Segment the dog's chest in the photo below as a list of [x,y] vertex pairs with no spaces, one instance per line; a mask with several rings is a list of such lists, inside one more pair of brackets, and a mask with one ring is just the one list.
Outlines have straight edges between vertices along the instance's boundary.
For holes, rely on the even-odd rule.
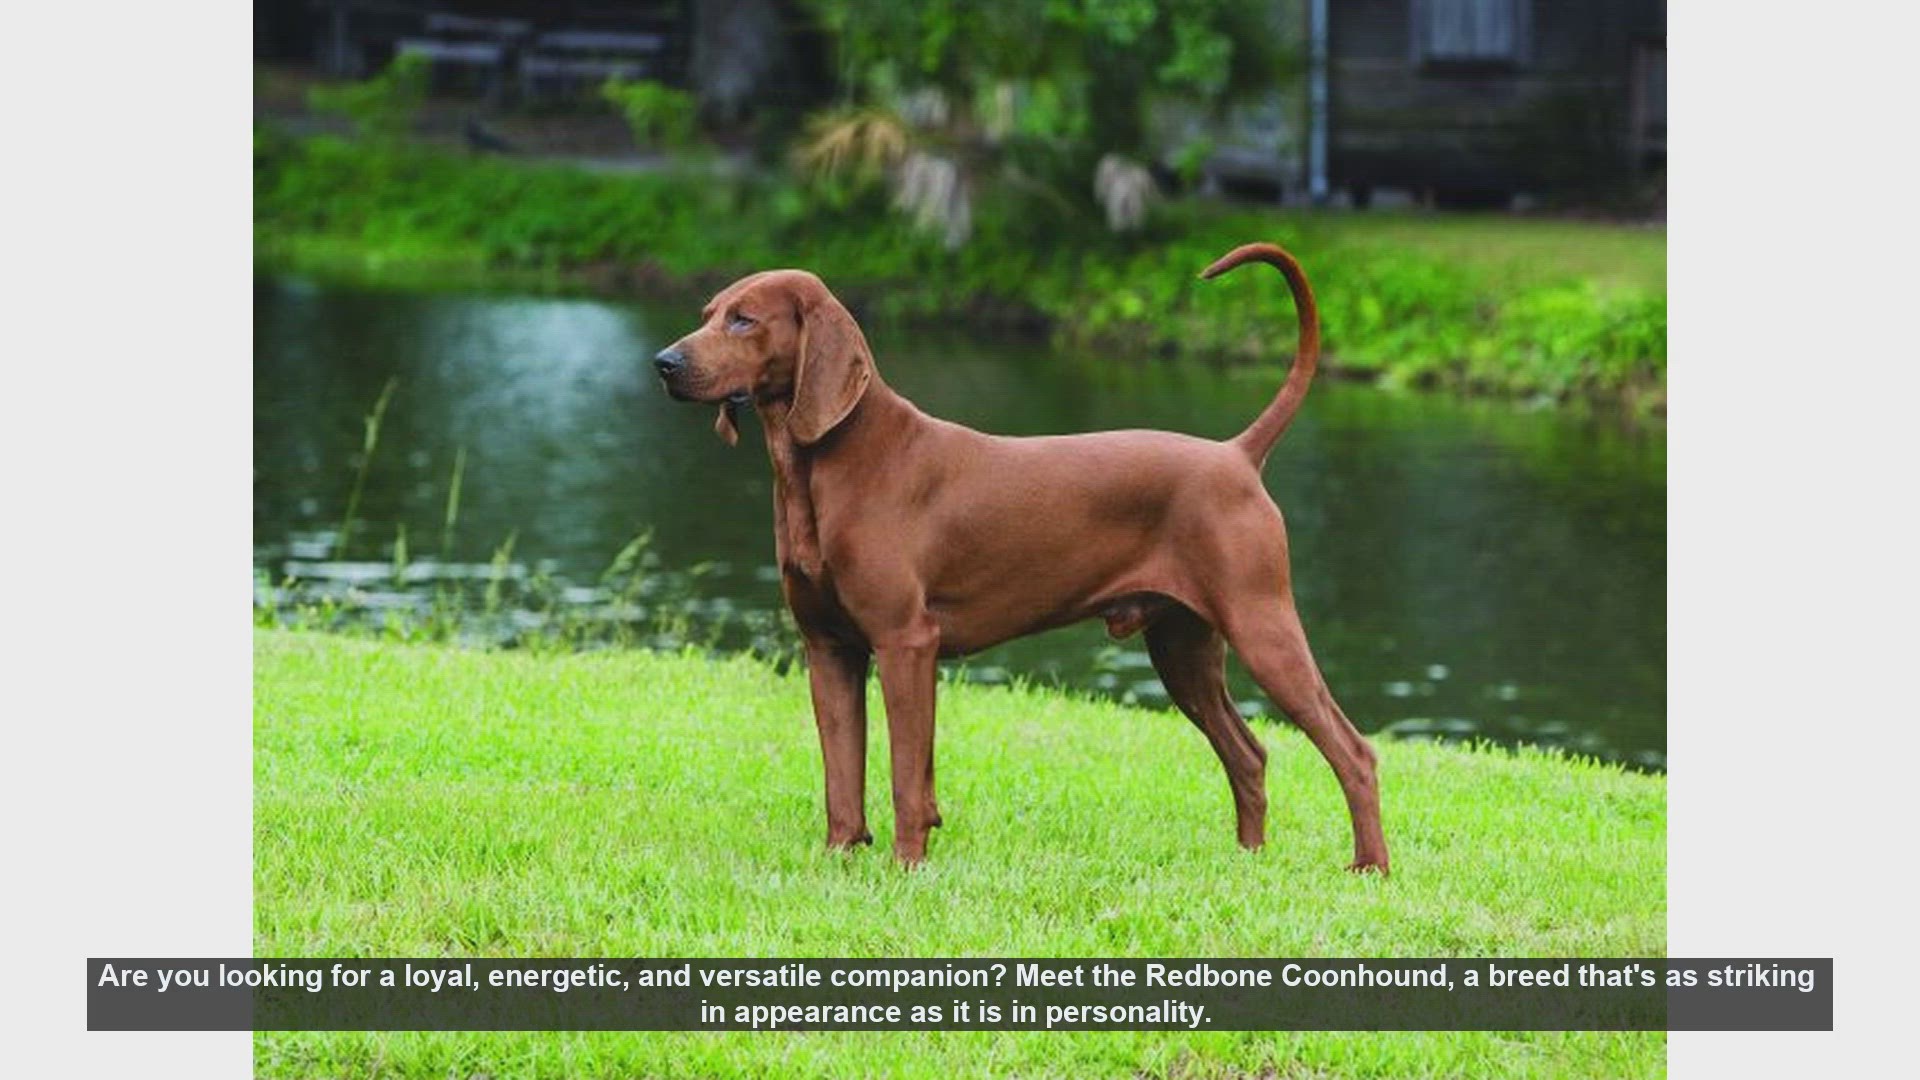
[[774,510],[776,551],[785,599],[799,626],[810,631],[835,632],[853,627],[833,588],[833,576],[826,562],[813,500],[808,487],[804,464],[798,468],[776,469]]
[[822,565],[811,572],[790,561],[782,560],[782,593],[797,625],[809,635],[824,635],[851,643],[863,641],[864,637],[857,623],[842,603],[834,587],[832,572]]

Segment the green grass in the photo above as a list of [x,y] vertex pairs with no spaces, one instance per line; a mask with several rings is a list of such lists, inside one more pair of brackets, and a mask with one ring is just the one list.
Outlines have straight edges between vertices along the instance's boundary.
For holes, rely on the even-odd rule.
[[1427,256],[1519,283],[1551,279],[1557,275],[1588,280],[1599,286],[1665,293],[1667,281],[1665,228],[1657,225],[1624,225],[1554,218],[1521,218],[1495,213],[1418,214],[1373,212],[1339,215],[1342,230],[1353,243]]
[[776,175],[728,179],[674,174],[604,175],[558,165],[468,158],[418,149],[379,149],[329,138],[291,139],[262,128],[254,141],[254,220],[259,265],[355,276],[391,284],[675,291],[701,296],[750,270],[799,264],[816,271],[869,317],[907,321],[1044,323],[1063,344],[1137,358],[1180,355],[1280,366],[1290,358],[1294,319],[1282,287],[1268,274],[1244,274],[1201,286],[1196,272],[1238,243],[1259,239],[1283,242],[1306,264],[1321,302],[1329,369],[1350,377],[1505,394],[1659,402],[1666,373],[1665,228],[1479,214],[1325,213],[1238,208],[1193,200],[1169,200],[1139,236],[1110,236],[1095,214],[998,191],[982,195],[974,238],[957,253],[911,231],[878,192],[841,198]]
[[[1255,855],[1235,847],[1228,787],[1201,735],[1176,715],[1026,689],[942,686],[939,755],[942,827],[921,870],[903,873],[887,856],[885,741],[877,700],[867,799],[878,845],[849,855],[825,852],[818,757],[804,680],[752,660],[616,651],[582,655],[491,653],[265,630],[255,650],[255,918],[258,955],[797,956],[1665,955],[1665,780],[1579,760],[1398,742],[1380,746],[1385,813],[1396,873],[1388,880],[1344,873],[1350,838],[1335,780],[1304,739],[1286,728],[1255,726],[1271,747],[1269,847]],[[1642,1076],[1664,1071],[1661,1033],[1103,1033],[566,1033],[261,1034],[256,1066],[262,1076],[539,1076],[888,1075]]]

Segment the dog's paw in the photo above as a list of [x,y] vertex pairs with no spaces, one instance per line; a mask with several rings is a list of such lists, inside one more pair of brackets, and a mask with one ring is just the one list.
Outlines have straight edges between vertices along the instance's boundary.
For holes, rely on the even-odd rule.
[[874,839],[872,833],[868,830],[863,828],[856,833],[836,834],[830,832],[827,842],[828,849],[839,850],[851,850],[856,847],[872,845]]
[[1362,857],[1349,864],[1346,869],[1350,872],[1358,874],[1367,873],[1374,873],[1384,878],[1389,876],[1389,867],[1386,859],[1377,859],[1369,857]]

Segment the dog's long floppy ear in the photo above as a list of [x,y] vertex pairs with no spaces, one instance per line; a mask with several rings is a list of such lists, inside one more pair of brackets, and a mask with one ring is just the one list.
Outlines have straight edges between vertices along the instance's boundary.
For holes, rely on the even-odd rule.
[[872,378],[873,362],[867,340],[847,309],[822,285],[814,284],[798,296],[801,330],[793,400],[786,424],[795,441],[804,446],[813,444],[842,422],[857,404]]

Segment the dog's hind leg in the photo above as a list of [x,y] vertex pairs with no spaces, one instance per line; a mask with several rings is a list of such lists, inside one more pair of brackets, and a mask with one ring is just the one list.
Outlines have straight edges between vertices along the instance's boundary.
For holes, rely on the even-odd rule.
[[1228,610],[1225,629],[1229,642],[1268,695],[1308,737],[1334,770],[1349,808],[1354,836],[1353,870],[1388,871],[1388,853],[1382,829],[1375,753],[1366,740],[1351,724],[1330,693],[1309,649],[1305,633],[1290,597],[1278,596]]
[[1174,703],[1208,739],[1226,771],[1234,799],[1238,838],[1241,845],[1254,850],[1263,845],[1266,808],[1265,779],[1266,749],[1238,713],[1226,687],[1224,671],[1225,646],[1222,637],[1200,617],[1184,607],[1176,607],[1156,619],[1146,630],[1145,639],[1155,668]]

